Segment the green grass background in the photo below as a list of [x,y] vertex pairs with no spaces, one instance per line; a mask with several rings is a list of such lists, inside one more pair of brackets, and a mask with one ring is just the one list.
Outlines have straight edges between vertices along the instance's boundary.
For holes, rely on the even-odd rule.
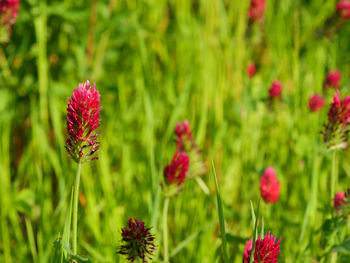
[[[261,202],[260,213],[264,218],[265,230],[282,239],[280,262],[314,262],[324,251],[320,228],[325,219],[331,217],[332,203],[330,191],[331,155],[323,145],[321,133],[327,114],[327,107],[317,114],[309,113],[307,105],[310,94],[322,92],[322,84],[328,69],[339,68],[342,74],[341,87],[343,95],[348,92],[350,84],[350,22],[330,39],[317,35],[317,31],[335,11],[335,1],[267,0],[266,20],[264,26],[265,44],[259,72],[252,80],[247,78],[246,67],[252,56],[254,41],[246,37],[248,1],[232,0],[132,0],[90,1],[22,0],[19,13],[10,42],[0,48],[0,262],[48,262],[54,240],[62,232],[76,167],[64,150],[67,99],[77,85],[87,79],[95,83],[101,95],[102,113],[99,160],[82,166],[81,192],[86,197],[86,206],[79,206],[79,252],[98,262],[125,262],[116,253],[122,227],[129,217],[137,217],[151,226],[157,240],[156,263],[162,260],[161,211],[164,200],[160,188],[163,165],[170,160],[175,150],[173,129],[177,121],[189,119],[196,142],[202,149],[209,171],[203,178],[212,193],[205,195],[194,180],[186,180],[183,193],[170,201],[169,218],[170,254],[182,241],[199,231],[197,237],[171,258],[171,262],[218,262],[218,249],[221,244],[213,176],[210,167],[213,156],[224,206],[227,232],[237,238],[227,244],[230,261],[241,262],[245,239],[251,238],[253,231],[249,200],[258,201],[260,175],[265,167],[274,166],[281,184],[280,202],[271,206]],[[275,78],[283,83],[283,104],[275,111],[269,110],[266,102],[268,88]],[[339,154],[339,180],[335,190],[345,190],[350,180],[349,152]],[[331,91],[326,98],[327,104],[333,96]]]

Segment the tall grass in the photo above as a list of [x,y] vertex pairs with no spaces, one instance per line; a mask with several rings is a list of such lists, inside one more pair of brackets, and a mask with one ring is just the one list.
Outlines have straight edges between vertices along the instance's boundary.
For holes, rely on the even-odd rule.
[[[81,176],[78,243],[80,252],[97,262],[114,262],[121,228],[129,217],[136,217],[150,223],[157,240],[156,262],[163,260],[161,218],[163,197],[160,188],[163,166],[175,151],[173,129],[176,122],[186,118],[191,122],[196,142],[202,149],[208,168],[213,155],[228,235],[239,238],[228,239],[227,247],[231,262],[241,262],[245,241],[253,235],[249,200],[258,200],[260,174],[266,166],[273,165],[281,182],[280,202],[271,206],[261,202],[259,214],[264,217],[264,229],[282,238],[280,262],[312,262],[324,253],[320,228],[329,216],[332,157],[323,145],[321,133],[328,109],[312,114],[308,111],[307,102],[310,95],[321,90],[327,69],[338,67],[343,74],[341,83],[343,93],[349,92],[350,50],[350,24],[345,25],[338,34],[329,39],[318,35],[317,30],[334,11],[335,1],[267,0],[267,12],[264,27],[265,44],[261,58],[261,67],[256,77],[247,79],[246,67],[252,56],[252,40],[246,38],[248,1],[209,0],[205,1],[190,0],[164,1],[157,0],[59,1],[22,0],[18,19],[9,44],[0,46],[0,195],[0,262],[48,262],[54,240],[63,229],[76,167],[65,152],[65,127],[67,99],[79,83],[88,79],[95,83],[101,95],[102,113],[99,160],[83,166]],[[215,262],[221,243],[219,226],[211,227],[212,222],[218,222],[214,180],[209,172],[203,179],[210,189],[210,195],[205,195],[195,180],[187,180],[180,195],[172,200],[168,215],[169,256],[171,262]],[[276,111],[269,110],[266,101],[268,87],[275,78],[283,83],[283,105]],[[344,190],[350,181],[349,152],[338,152],[337,157],[339,176],[335,191]],[[96,4],[97,19],[91,19],[91,6]]]

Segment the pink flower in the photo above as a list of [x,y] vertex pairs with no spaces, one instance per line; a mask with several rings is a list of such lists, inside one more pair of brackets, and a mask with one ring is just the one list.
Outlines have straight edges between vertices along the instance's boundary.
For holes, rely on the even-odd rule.
[[338,2],[336,6],[337,11],[340,16],[345,19],[349,19],[350,17],[350,1],[345,0],[341,0],[343,1]]
[[334,206],[335,210],[340,211],[340,207],[346,203],[346,194],[343,192],[340,192],[336,193],[336,194],[334,198]]
[[184,122],[178,122],[175,127],[175,133],[177,136],[176,140],[177,144],[178,150],[182,151],[186,151],[193,147],[194,145],[193,138],[191,130],[189,121],[187,120],[182,121]]
[[343,101],[340,97],[338,90],[334,96],[334,97],[330,108],[328,112],[328,122],[325,126],[324,137],[324,141],[330,144],[329,147],[336,146],[338,145],[341,149],[347,146],[347,142],[348,128],[350,121],[350,96],[347,96]]
[[255,22],[256,21],[260,20],[263,16],[265,12],[266,8],[265,0],[251,0],[250,3],[250,8],[248,12],[248,15],[251,20]]
[[78,89],[74,89],[72,97],[68,99],[67,118],[67,131],[69,136],[66,142],[66,148],[68,152],[76,162],[97,159],[97,157],[90,157],[99,149],[99,142],[97,142],[98,133],[94,131],[99,127],[101,118],[100,117],[100,111],[102,107],[100,107],[100,96],[98,92],[95,88],[95,83],[91,89],[89,81],[88,81],[83,84],[79,84]]
[[253,240],[251,238],[250,240],[246,242],[245,247],[244,253],[243,256],[243,263],[250,263],[250,259],[252,247]]
[[319,111],[323,107],[324,103],[324,101],[323,97],[317,94],[311,96],[309,100],[309,107],[310,111],[315,112]]
[[274,169],[271,167],[267,167],[264,172],[260,181],[260,189],[261,195],[265,202],[268,203],[273,203],[277,202],[279,197],[280,191],[280,184],[278,180],[277,179]]
[[275,98],[280,97],[282,90],[282,84],[278,81],[274,81],[271,86],[269,90],[269,95],[270,99],[271,99]]
[[329,72],[326,78],[325,82],[326,86],[335,88],[339,88],[339,83],[341,78],[341,74],[337,69],[333,71],[329,71]]
[[170,164],[169,165],[165,165],[163,172],[165,180],[167,184],[175,184],[179,185],[183,184],[186,178],[187,172],[189,168],[189,159],[188,155],[184,152],[181,152],[177,151],[174,156]]
[[[279,239],[276,243],[276,238],[270,234],[270,232],[268,232],[268,233],[262,240],[260,234],[259,236],[255,243],[254,254],[254,263],[277,263],[279,259],[278,257],[280,253],[280,245],[281,239]],[[243,263],[249,263],[250,261],[251,252],[252,248],[252,239],[251,239],[246,243],[245,248],[245,250],[243,256]]]
[[256,68],[254,63],[252,62],[251,62],[248,64],[247,71],[249,78],[251,78],[255,75],[256,71]]
[[0,19],[2,19],[2,23],[3,25],[10,24],[10,25],[14,24],[18,15],[19,4],[20,0],[0,0]]

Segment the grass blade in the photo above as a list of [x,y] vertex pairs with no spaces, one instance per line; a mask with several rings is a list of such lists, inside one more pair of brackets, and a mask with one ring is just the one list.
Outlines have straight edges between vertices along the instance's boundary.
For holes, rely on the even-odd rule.
[[217,203],[218,207],[219,220],[220,226],[220,230],[222,242],[222,246],[224,262],[226,263],[228,262],[228,258],[226,252],[226,238],[225,223],[223,211],[221,198],[218,185],[216,173],[214,163],[212,158],[212,166],[213,172],[216,188]]
[[258,226],[259,207],[260,209],[260,199],[259,199],[257,211],[256,215],[254,214],[254,210],[253,205],[251,200],[250,202],[251,208],[254,222],[254,229],[253,238],[251,254],[250,259],[250,263],[253,263],[254,259],[255,243],[258,237],[257,224]]

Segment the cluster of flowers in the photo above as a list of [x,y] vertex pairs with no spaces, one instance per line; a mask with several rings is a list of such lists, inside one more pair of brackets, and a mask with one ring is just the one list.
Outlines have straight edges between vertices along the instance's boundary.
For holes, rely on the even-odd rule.
[[343,216],[348,216],[346,215],[350,214],[350,190],[347,190],[347,192],[337,192],[335,196],[334,197],[334,208],[337,212]]

